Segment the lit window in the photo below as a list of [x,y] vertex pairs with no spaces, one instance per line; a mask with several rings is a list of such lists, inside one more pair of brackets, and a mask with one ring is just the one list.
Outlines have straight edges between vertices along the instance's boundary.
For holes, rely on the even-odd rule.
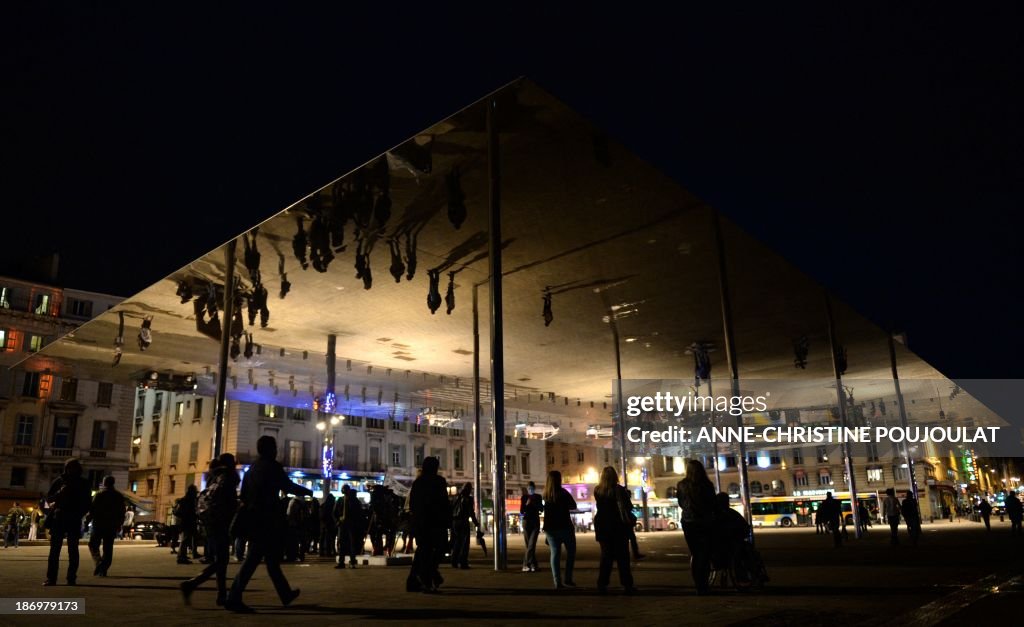
[[879,482],[883,481],[883,472],[882,468],[877,467],[867,468],[867,480],[870,482]]

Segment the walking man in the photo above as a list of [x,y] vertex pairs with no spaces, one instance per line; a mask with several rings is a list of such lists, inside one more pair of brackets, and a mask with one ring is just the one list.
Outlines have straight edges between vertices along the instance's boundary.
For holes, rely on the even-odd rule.
[[983,498],[978,506],[978,510],[983,520],[987,531],[991,531],[990,517],[991,515],[992,507],[987,498]]
[[[94,576],[106,577],[112,561],[114,540],[123,521],[126,508],[126,498],[114,488],[115,480],[113,476],[106,476],[103,481],[103,487],[93,499],[90,511],[92,518],[92,532],[88,546],[95,565]],[[102,544],[102,554],[99,550]]]
[[889,488],[885,491],[886,495],[882,505],[883,513],[890,527],[891,533],[890,541],[892,545],[899,545],[898,531],[900,519],[900,505],[895,493],[894,488]]
[[438,457],[428,456],[423,461],[420,475],[413,483],[408,500],[411,517],[411,525],[416,544],[416,550],[410,574],[406,583],[406,589],[410,592],[421,591],[425,593],[436,593],[443,580],[439,573],[438,568],[452,523],[451,513],[447,493],[447,481],[438,474],[439,462]]
[[1011,535],[1022,536],[1022,519],[1024,519],[1024,507],[1014,492],[1008,491],[1005,502],[1006,513],[1011,523]]
[[196,543],[195,536],[198,523],[197,519],[198,489],[193,483],[187,489],[185,495],[177,501],[174,513],[180,527],[181,539],[177,560],[177,564],[188,564],[192,562],[188,559],[190,549],[194,558],[196,554]]
[[50,549],[48,558],[46,579],[43,586],[54,586],[58,577],[60,553],[65,539],[67,540],[69,562],[66,581],[68,585],[76,585],[79,556],[78,543],[81,536],[82,520],[90,508],[91,496],[88,484],[82,477],[82,466],[76,458],[66,460],[62,475],[55,480],[48,491],[46,499],[51,505],[51,512],[47,519],[47,523],[50,530]]
[[240,494],[241,511],[248,520],[248,552],[242,565],[235,578],[225,604],[226,609],[237,612],[254,612],[243,601],[244,590],[259,564],[264,561],[270,578],[283,605],[287,606],[299,596],[299,589],[292,590],[280,567],[280,562],[284,547],[282,542],[288,526],[279,496],[281,492],[303,496],[312,496],[312,491],[291,481],[282,465],[276,461],[277,451],[276,438],[264,435],[257,440],[258,460],[252,464],[243,481]]
[[469,569],[468,558],[469,554],[471,530],[470,521],[479,529],[480,525],[474,510],[473,485],[466,482],[457,497],[452,509],[453,520],[452,525],[452,541],[451,556],[453,568]]
[[919,505],[912,493],[908,492],[901,505],[901,511],[906,524],[911,545],[916,546],[921,534],[921,519]]
[[522,570],[524,572],[537,572],[538,564],[536,557],[536,548],[540,531],[540,515],[543,510],[543,499],[536,491],[535,483],[530,480],[526,492],[521,499],[521,508],[520,512],[522,517],[524,538],[526,547]]
[[841,506],[838,500],[834,499],[831,491],[826,493],[826,499],[820,503],[818,513],[826,530],[832,533],[834,543],[834,547],[838,548],[842,546],[841,520],[842,516]]

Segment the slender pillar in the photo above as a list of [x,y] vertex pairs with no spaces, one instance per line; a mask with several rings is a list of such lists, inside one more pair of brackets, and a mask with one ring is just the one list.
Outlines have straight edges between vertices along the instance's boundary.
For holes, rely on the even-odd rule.
[[236,240],[231,240],[225,246],[225,270],[224,293],[222,308],[223,315],[218,366],[218,376],[215,403],[214,447],[213,456],[217,457],[222,453],[223,445],[223,436],[224,416],[226,408],[226,386],[228,374],[228,360],[232,319],[234,314],[235,271],[236,259]]
[[504,373],[503,356],[501,211],[500,207],[501,195],[499,137],[496,115],[497,99],[492,97],[487,104],[488,167],[490,292],[490,309],[491,409],[493,425],[494,456],[493,509],[495,521],[494,528],[494,558],[495,570],[504,570],[507,566],[507,548],[505,502]]
[[[901,390],[898,374],[894,335],[890,332],[888,335],[888,343],[893,381],[898,403],[901,425],[906,433],[908,426],[908,422],[904,399]],[[918,498],[918,485],[916,480],[915,467],[915,463],[912,455],[910,453],[909,446],[905,441],[904,446],[904,451],[905,463],[907,463],[909,487],[914,498],[920,506]]]
[[[719,215],[714,212],[713,223],[718,259],[720,298],[723,322],[724,344],[728,365],[730,372],[732,397],[740,396],[737,358],[736,358],[730,295],[728,285],[727,267],[723,236],[721,230]],[[750,531],[750,539],[753,540],[753,527],[751,523],[751,507],[749,487],[749,478],[745,443],[741,440],[738,444],[739,461],[737,465],[739,477],[740,495],[745,517]],[[743,415],[736,417],[737,427],[743,428]]]
[[612,330],[616,368],[616,395],[615,411],[619,434],[620,460],[622,482],[624,487],[628,488],[625,415],[623,409],[622,373],[621,364],[620,339],[613,309],[609,305],[608,312],[609,324]]
[[[845,393],[842,383],[842,374],[839,367],[838,358],[838,345],[830,297],[826,293],[825,300],[828,328],[828,333],[834,370],[840,425],[844,432],[848,425]],[[843,441],[841,448],[843,455],[851,502],[851,509],[855,530],[855,537],[859,540],[862,536],[853,461],[849,443]]]
[[[722,492],[721,483],[721,474],[719,460],[719,448],[717,438],[713,443],[714,469],[716,493]],[[710,415],[710,426],[713,431],[717,427],[716,414],[714,407],[713,403]],[[708,381],[708,396],[714,398],[711,377],[709,373]]]
[[474,489],[477,520],[483,522],[482,511],[483,494],[481,487],[481,477],[483,465],[481,441],[481,403],[480,380],[480,349],[479,326],[478,284],[474,284],[472,299],[473,325],[473,396],[474,418]]

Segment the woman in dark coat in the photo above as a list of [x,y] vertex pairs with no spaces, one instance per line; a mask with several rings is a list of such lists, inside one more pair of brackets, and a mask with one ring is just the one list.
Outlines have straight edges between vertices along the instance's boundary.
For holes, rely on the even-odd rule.
[[702,463],[692,459],[687,462],[685,478],[677,484],[677,493],[681,514],[681,524],[690,553],[691,572],[698,595],[709,594],[710,567],[715,514],[715,491]]
[[618,474],[612,466],[603,468],[600,481],[594,492],[596,507],[594,522],[596,537],[601,549],[599,571],[597,586],[600,594],[606,594],[613,561],[617,564],[620,582],[627,594],[634,594],[635,589],[630,568],[629,539],[630,535],[632,507],[627,489],[618,484]]

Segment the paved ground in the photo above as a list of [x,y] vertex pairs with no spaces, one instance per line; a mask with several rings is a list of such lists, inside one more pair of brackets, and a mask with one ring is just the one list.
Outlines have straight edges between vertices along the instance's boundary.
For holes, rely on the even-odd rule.
[[[969,624],[998,619],[1017,624],[1024,601],[1024,584],[1013,577],[1024,571],[1024,538],[1010,538],[1007,524],[993,523],[993,531],[987,534],[979,523],[941,523],[927,525],[920,546],[889,547],[886,530],[875,527],[865,539],[834,550],[829,539],[808,529],[759,531],[757,540],[773,580],[758,594],[729,592],[709,597],[695,597],[686,564],[687,552],[681,532],[640,533],[641,547],[650,556],[634,570],[641,595],[626,597],[613,587],[611,597],[600,597],[595,593],[597,546],[590,535],[580,535],[576,579],[579,591],[555,591],[548,572],[529,574],[515,568],[498,574],[476,547],[471,571],[444,570],[444,594],[435,596],[404,593],[405,568],[333,569],[333,563],[317,562],[285,565],[285,574],[303,593],[292,607],[281,609],[263,569],[257,572],[245,599],[260,611],[256,616],[234,616],[215,607],[213,587],[196,591],[191,608],[183,607],[176,583],[200,570],[198,565],[177,566],[167,550],[145,542],[118,545],[110,578],[91,578],[91,561],[83,547],[83,567],[77,587],[41,588],[47,550],[40,546],[0,550],[0,597],[86,598],[86,615],[67,618],[81,624],[153,625],[257,622],[291,625],[340,618],[365,622],[427,623],[454,620],[479,624],[592,622],[772,626],[776,625],[913,624]],[[0,624],[56,624],[56,617],[0,617]],[[520,538],[513,536],[509,562],[517,566],[522,554]]]

